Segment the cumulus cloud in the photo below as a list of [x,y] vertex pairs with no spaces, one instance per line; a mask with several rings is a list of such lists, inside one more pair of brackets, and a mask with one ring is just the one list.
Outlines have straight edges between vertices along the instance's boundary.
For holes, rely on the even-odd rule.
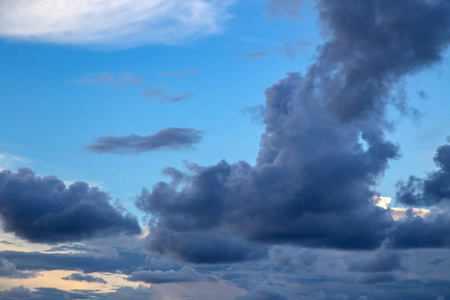
[[86,147],[85,149],[95,153],[136,154],[143,152],[159,150],[167,150],[178,151],[191,148],[193,144],[199,143],[202,137],[203,133],[199,130],[184,128],[166,128],[152,135],[146,136],[133,135],[117,137],[101,137],[96,139],[95,143]]
[[70,275],[62,278],[63,280],[70,281],[82,281],[90,283],[101,283],[106,284],[106,282],[103,278],[99,277],[95,277],[91,275],[86,274],[86,275],[78,273],[74,273]]
[[90,1],[82,0],[39,0],[31,2],[27,0],[4,0],[0,6],[0,36],[11,39],[62,44],[75,44],[118,47],[123,48],[150,43],[171,44],[178,43],[194,37],[218,33],[222,30],[221,23],[229,17],[225,10],[234,1],[228,0],[223,1],[207,0],[157,0],[145,1],[121,0],[117,1],[99,0]]
[[450,145],[446,144],[438,148],[434,158],[434,160],[439,169],[429,172],[426,178],[420,178],[413,176],[409,177],[408,182],[400,181],[397,185],[397,201],[403,204],[411,206],[433,206],[450,199]]
[[0,277],[15,278],[26,278],[35,277],[37,273],[33,272],[26,272],[18,271],[15,265],[6,259],[0,258],[0,264],[1,262],[0,269]]
[[23,286],[18,286],[20,287],[12,287],[12,288],[8,290],[0,291],[0,298],[3,299],[19,299],[30,298],[32,297],[32,293],[31,292],[28,288],[24,288]]
[[8,171],[0,171],[0,216],[2,220],[2,227],[5,232],[10,232],[30,242],[37,243],[55,243],[69,241],[80,241],[88,238],[115,235],[122,233],[131,234],[137,234],[142,231],[135,217],[129,214],[123,214],[112,206],[109,202],[110,198],[108,194],[100,191],[96,187],[91,187],[85,182],[76,182],[68,187],[60,180],[54,176],[42,177],[36,176],[34,172],[26,168],[21,168],[15,173]]
[[192,268],[188,266],[184,266],[178,271],[173,270],[163,271],[159,270],[151,271],[138,271],[131,273],[127,280],[132,281],[141,281],[146,283],[159,284],[168,283],[193,282],[202,281],[206,279]]
[[[177,187],[163,182],[156,184],[151,191],[144,190],[136,202],[137,206],[152,215],[151,233],[148,237],[149,249],[163,253],[174,253],[187,260],[191,260],[191,248],[198,249],[203,237],[220,236],[221,242],[212,249],[234,248],[236,239],[242,240],[250,256],[255,246],[279,244],[292,244],[310,247],[321,247],[343,249],[378,249],[395,225],[390,211],[373,205],[374,190],[389,165],[389,161],[398,157],[399,147],[386,139],[384,132],[390,121],[386,113],[388,107],[395,107],[404,112],[409,111],[405,97],[396,97],[401,80],[406,76],[440,61],[443,52],[450,42],[450,3],[446,1],[398,0],[346,0],[342,1],[318,0],[316,4],[323,27],[328,39],[318,50],[317,58],[305,74],[292,73],[266,90],[265,127],[256,166],[252,166],[245,162],[229,163],[223,161],[214,166],[190,168],[185,174],[186,182]],[[216,262],[211,258],[215,251],[203,255],[205,262]],[[203,256],[195,255],[196,263]],[[238,255],[236,260],[246,256]]]

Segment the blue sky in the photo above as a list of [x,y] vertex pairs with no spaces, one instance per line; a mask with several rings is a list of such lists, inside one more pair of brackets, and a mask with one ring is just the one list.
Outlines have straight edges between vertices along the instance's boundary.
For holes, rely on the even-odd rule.
[[344,0],[341,5],[328,0],[233,0],[101,1],[7,0],[0,5],[0,170],[0,218],[2,226],[0,250],[0,299],[11,299],[20,294],[32,299],[80,299],[102,297],[109,299],[178,299],[183,295],[198,299],[268,299],[385,299],[382,295],[391,291],[391,298],[442,300],[450,296],[448,286],[449,206],[446,139],[449,134],[448,106],[450,72],[448,56],[450,9],[448,1],[403,0],[394,4],[384,0]]

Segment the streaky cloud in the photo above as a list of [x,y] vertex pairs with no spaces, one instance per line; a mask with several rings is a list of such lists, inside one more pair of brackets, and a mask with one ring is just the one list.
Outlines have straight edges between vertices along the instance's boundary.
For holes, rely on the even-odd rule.
[[142,152],[161,150],[167,150],[178,151],[191,148],[194,144],[198,143],[202,140],[203,133],[199,130],[184,128],[166,128],[152,135],[146,136],[141,136],[132,134],[128,136],[114,137],[109,136],[97,138],[94,144],[87,146],[85,149],[91,152],[98,153],[133,154],[138,154]]
[[144,270],[133,272],[126,280],[133,281],[139,281],[147,283],[158,284],[169,283],[192,282],[202,281],[206,280],[203,276],[192,268],[188,266],[183,266],[179,271],[171,270],[163,271],[159,270],[151,271],[144,271]]
[[103,278],[99,277],[95,277],[91,275],[86,274],[74,273],[70,275],[62,278],[63,280],[70,281],[82,281],[90,283],[101,283],[105,284],[107,283]]
[[0,37],[16,40],[57,44],[82,45],[88,45],[100,48],[127,48],[147,44],[177,44],[193,38],[217,33],[223,30],[222,24],[229,16],[226,9],[234,2],[230,0],[221,1],[207,0],[156,0],[136,2],[132,0],[121,0],[117,1],[99,0],[88,1],[80,0],[37,0],[31,2],[27,0],[4,0],[0,7]]

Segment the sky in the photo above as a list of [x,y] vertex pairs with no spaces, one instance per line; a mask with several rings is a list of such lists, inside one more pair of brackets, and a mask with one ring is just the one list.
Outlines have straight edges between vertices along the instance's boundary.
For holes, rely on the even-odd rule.
[[450,1],[446,0],[113,0],[0,0],[0,257],[0,299],[214,299],[247,300],[283,299],[352,300],[450,300],[450,124],[448,120],[450,89]]

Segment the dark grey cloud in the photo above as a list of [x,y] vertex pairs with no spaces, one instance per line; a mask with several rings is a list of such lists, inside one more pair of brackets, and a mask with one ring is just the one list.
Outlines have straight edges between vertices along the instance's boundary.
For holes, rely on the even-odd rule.
[[184,101],[188,101],[192,98],[192,94],[186,91],[174,92],[161,89],[150,89],[148,90],[144,90],[143,93],[145,97],[144,101],[149,102],[158,101],[164,103],[170,103]]
[[24,272],[17,270],[16,266],[12,263],[6,259],[0,258],[0,277],[15,278],[27,278],[36,277],[38,273],[34,272]]
[[265,281],[264,281],[253,290],[246,294],[247,295],[237,297],[236,300],[284,300],[289,298],[285,293],[274,287]]
[[9,299],[22,299],[31,298],[32,295],[30,290],[27,288],[22,287],[24,286],[20,286],[18,287],[12,287],[12,288],[8,290],[0,291],[0,299],[8,300]]
[[164,72],[160,72],[159,75],[164,76],[175,78],[180,78],[195,74],[196,72],[197,74],[199,70],[195,68],[189,68],[191,69],[186,69],[179,72],[167,72],[169,71]]
[[384,272],[388,272],[402,269],[401,255],[397,253],[393,252],[378,252],[372,258],[368,259],[363,259],[353,260],[348,263],[348,271],[361,272],[375,273]]
[[133,281],[139,281],[147,283],[158,284],[168,283],[191,282],[204,281],[205,279],[202,275],[189,266],[185,266],[177,271],[173,270],[163,271],[159,270],[151,271],[144,271],[144,270],[133,272],[126,280]]
[[94,144],[90,145],[85,148],[86,150],[97,153],[136,154],[143,152],[159,150],[167,150],[178,151],[191,148],[193,144],[200,143],[203,133],[199,130],[184,128],[166,128],[152,135],[146,136],[133,135],[117,137],[111,137],[109,136],[97,138]]
[[126,249],[117,249],[118,254],[113,256],[109,255],[100,255],[93,251],[85,253],[49,253],[31,252],[9,251],[1,251],[0,256],[14,264],[19,271],[29,270],[33,271],[46,270],[80,270],[86,273],[101,272],[107,272],[111,273],[120,272],[124,274],[130,274],[140,268],[152,268],[151,264],[146,261],[147,253],[134,252]]
[[70,275],[62,278],[63,280],[72,281],[82,281],[92,283],[101,283],[105,284],[107,283],[103,278],[99,277],[95,277],[91,275],[78,273],[73,273]]
[[406,218],[398,223],[392,233],[389,242],[390,247],[399,249],[416,248],[446,248],[450,247],[450,215],[446,212],[423,218],[415,214],[411,211],[409,211]]
[[441,203],[441,202],[450,200],[450,145],[447,144],[439,147],[434,157],[434,160],[439,169],[429,172],[426,178],[419,178],[414,176],[410,176],[407,182],[401,181],[397,184],[397,201],[403,204],[416,207],[419,206],[432,206]]
[[[376,194],[375,189],[392,159],[398,158],[399,147],[386,139],[384,131],[393,125],[386,115],[387,107],[394,107],[406,113],[410,110],[405,97],[401,97],[401,82],[405,77],[439,62],[450,41],[450,1],[396,0],[317,0],[316,5],[327,40],[318,50],[317,58],[305,74],[292,73],[266,90],[265,127],[256,166],[252,166],[245,162],[229,163],[223,161],[214,166],[190,168],[185,175],[185,183],[177,187],[163,182],[156,184],[151,191],[144,190],[136,202],[139,208],[152,215],[151,233],[148,237],[150,250],[162,253],[171,253],[189,261],[215,263],[214,254],[223,255],[221,249],[236,247],[236,239],[243,240],[236,261],[251,257],[255,247],[263,245],[286,244],[314,247],[344,249],[378,249],[396,224],[389,211],[374,206],[372,199]],[[201,242],[215,236],[220,236],[220,243]]]
[[21,168],[15,173],[8,171],[0,171],[0,214],[2,221],[2,227],[5,232],[10,232],[30,242],[37,243],[55,243],[69,241],[78,241],[94,237],[122,234],[137,234],[142,231],[135,217],[129,214],[122,214],[109,203],[110,198],[108,194],[101,191],[94,187],[90,187],[86,182],[76,182],[68,187],[60,180],[54,176],[42,177],[36,176],[34,172],[26,168]]
[[394,275],[390,273],[375,273],[377,274],[372,274],[366,275],[362,277],[358,280],[358,283],[365,284],[375,284],[390,283],[395,281],[396,280]]

